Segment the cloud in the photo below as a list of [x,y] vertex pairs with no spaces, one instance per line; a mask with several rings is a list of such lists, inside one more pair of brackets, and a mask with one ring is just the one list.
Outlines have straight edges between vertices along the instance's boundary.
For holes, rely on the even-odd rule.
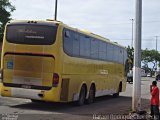
[[14,15],[12,15],[14,19],[46,19],[51,17],[52,15],[52,19],[54,15],[52,11],[54,11],[53,7],[54,3],[52,0],[32,0],[30,1],[26,0],[28,1],[15,0],[11,0],[13,5],[15,5],[16,9],[16,11],[12,14]]
[[[131,44],[132,29],[131,18],[135,18],[135,0],[73,0],[58,0],[58,20],[62,21],[67,24],[81,29],[86,29],[90,31],[100,35],[108,38],[121,44],[126,46]],[[16,6],[16,10],[13,14],[13,18],[16,19],[41,19],[54,18],[54,11],[55,1],[53,0],[33,0],[29,1],[15,0],[11,0],[12,4]],[[142,33],[143,39],[151,38],[156,35],[160,36],[160,27],[159,29],[160,23],[160,1],[158,0],[143,0],[143,29]],[[153,48],[155,47],[151,45],[150,46],[151,42],[143,41],[142,45],[143,49],[145,47],[149,47]]]

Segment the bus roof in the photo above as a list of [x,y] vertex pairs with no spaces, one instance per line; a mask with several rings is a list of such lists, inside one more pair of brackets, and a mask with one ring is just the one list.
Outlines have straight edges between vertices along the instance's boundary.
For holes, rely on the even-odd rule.
[[12,20],[7,23],[8,24],[19,24],[34,23],[40,23],[44,25],[53,25],[53,23],[56,24],[61,25],[74,31],[75,31],[86,34],[86,35],[99,39],[103,41],[105,41],[112,44],[116,45],[120,47],[125,48],[125,47],[115,42],[110,41],[109,39],[93,33],[87,30],[84,30],[76,28],[69,26],[68,25],[63,23],[64,22],[58,21],[57,21],[50,19],[45,20],[47,21],[41,20]]
[[125,47],[121,45],[116,42],[114,42],[110,41],[110,39],[103,37],[97,34],[91,32],[87,30],[75,28],[62,23],[63,22],[61,22],[64,26],[65,27],[70,28],[72,30],[77,31],[81,33],[83,33],[90,36],[101,40],[115,45],[120,47],[125,48]]

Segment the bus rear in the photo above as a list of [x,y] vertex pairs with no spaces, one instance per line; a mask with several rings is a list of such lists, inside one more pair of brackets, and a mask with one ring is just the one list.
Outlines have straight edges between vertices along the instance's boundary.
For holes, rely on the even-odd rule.
[[56,45],[55,46],[58,24],[51,22],[24,21],[22,22],[12,22],[7,24],[5,32],[4,39],[2,54],[1,68],[2,76],[2,84],[3,82],[1,93],[2,96],[12,97],[27,98],[35,100],[58,101],[59,99],[59,94],[51,95],[55,90],[57,94],[58,92],[59,76],[55,68],[55,61],[59,59],[54,56],[58,53],[58,49]]

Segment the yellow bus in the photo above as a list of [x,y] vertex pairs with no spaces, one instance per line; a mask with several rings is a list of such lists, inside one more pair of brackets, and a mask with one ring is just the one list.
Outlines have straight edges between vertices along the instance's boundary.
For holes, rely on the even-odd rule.
[[94,98],[100,96],[113,94],[114,96],[118,96],[120,92],[125,91],[126,85],[126,77],[127,69],[126,65],[127,57],[127,52],[125,48],[102,37],[95,34],[74,28],[68,26],[58,21],[49,20],[43,21],[26,21],[12,21],[7,23],[4,35],[1,59],[1,72],[2,84],[1,95],[8,97],[25,98],[30,99],[33,101],[65,102],[77,101],[78,105],[82,105],[85,103],[90,103],[94,102]]

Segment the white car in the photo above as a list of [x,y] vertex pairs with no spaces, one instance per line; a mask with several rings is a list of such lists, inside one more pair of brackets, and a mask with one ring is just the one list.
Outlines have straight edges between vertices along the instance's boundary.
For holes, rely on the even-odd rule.
[[149,73],[148,72],[147,77],[151,77],[151,73]]

